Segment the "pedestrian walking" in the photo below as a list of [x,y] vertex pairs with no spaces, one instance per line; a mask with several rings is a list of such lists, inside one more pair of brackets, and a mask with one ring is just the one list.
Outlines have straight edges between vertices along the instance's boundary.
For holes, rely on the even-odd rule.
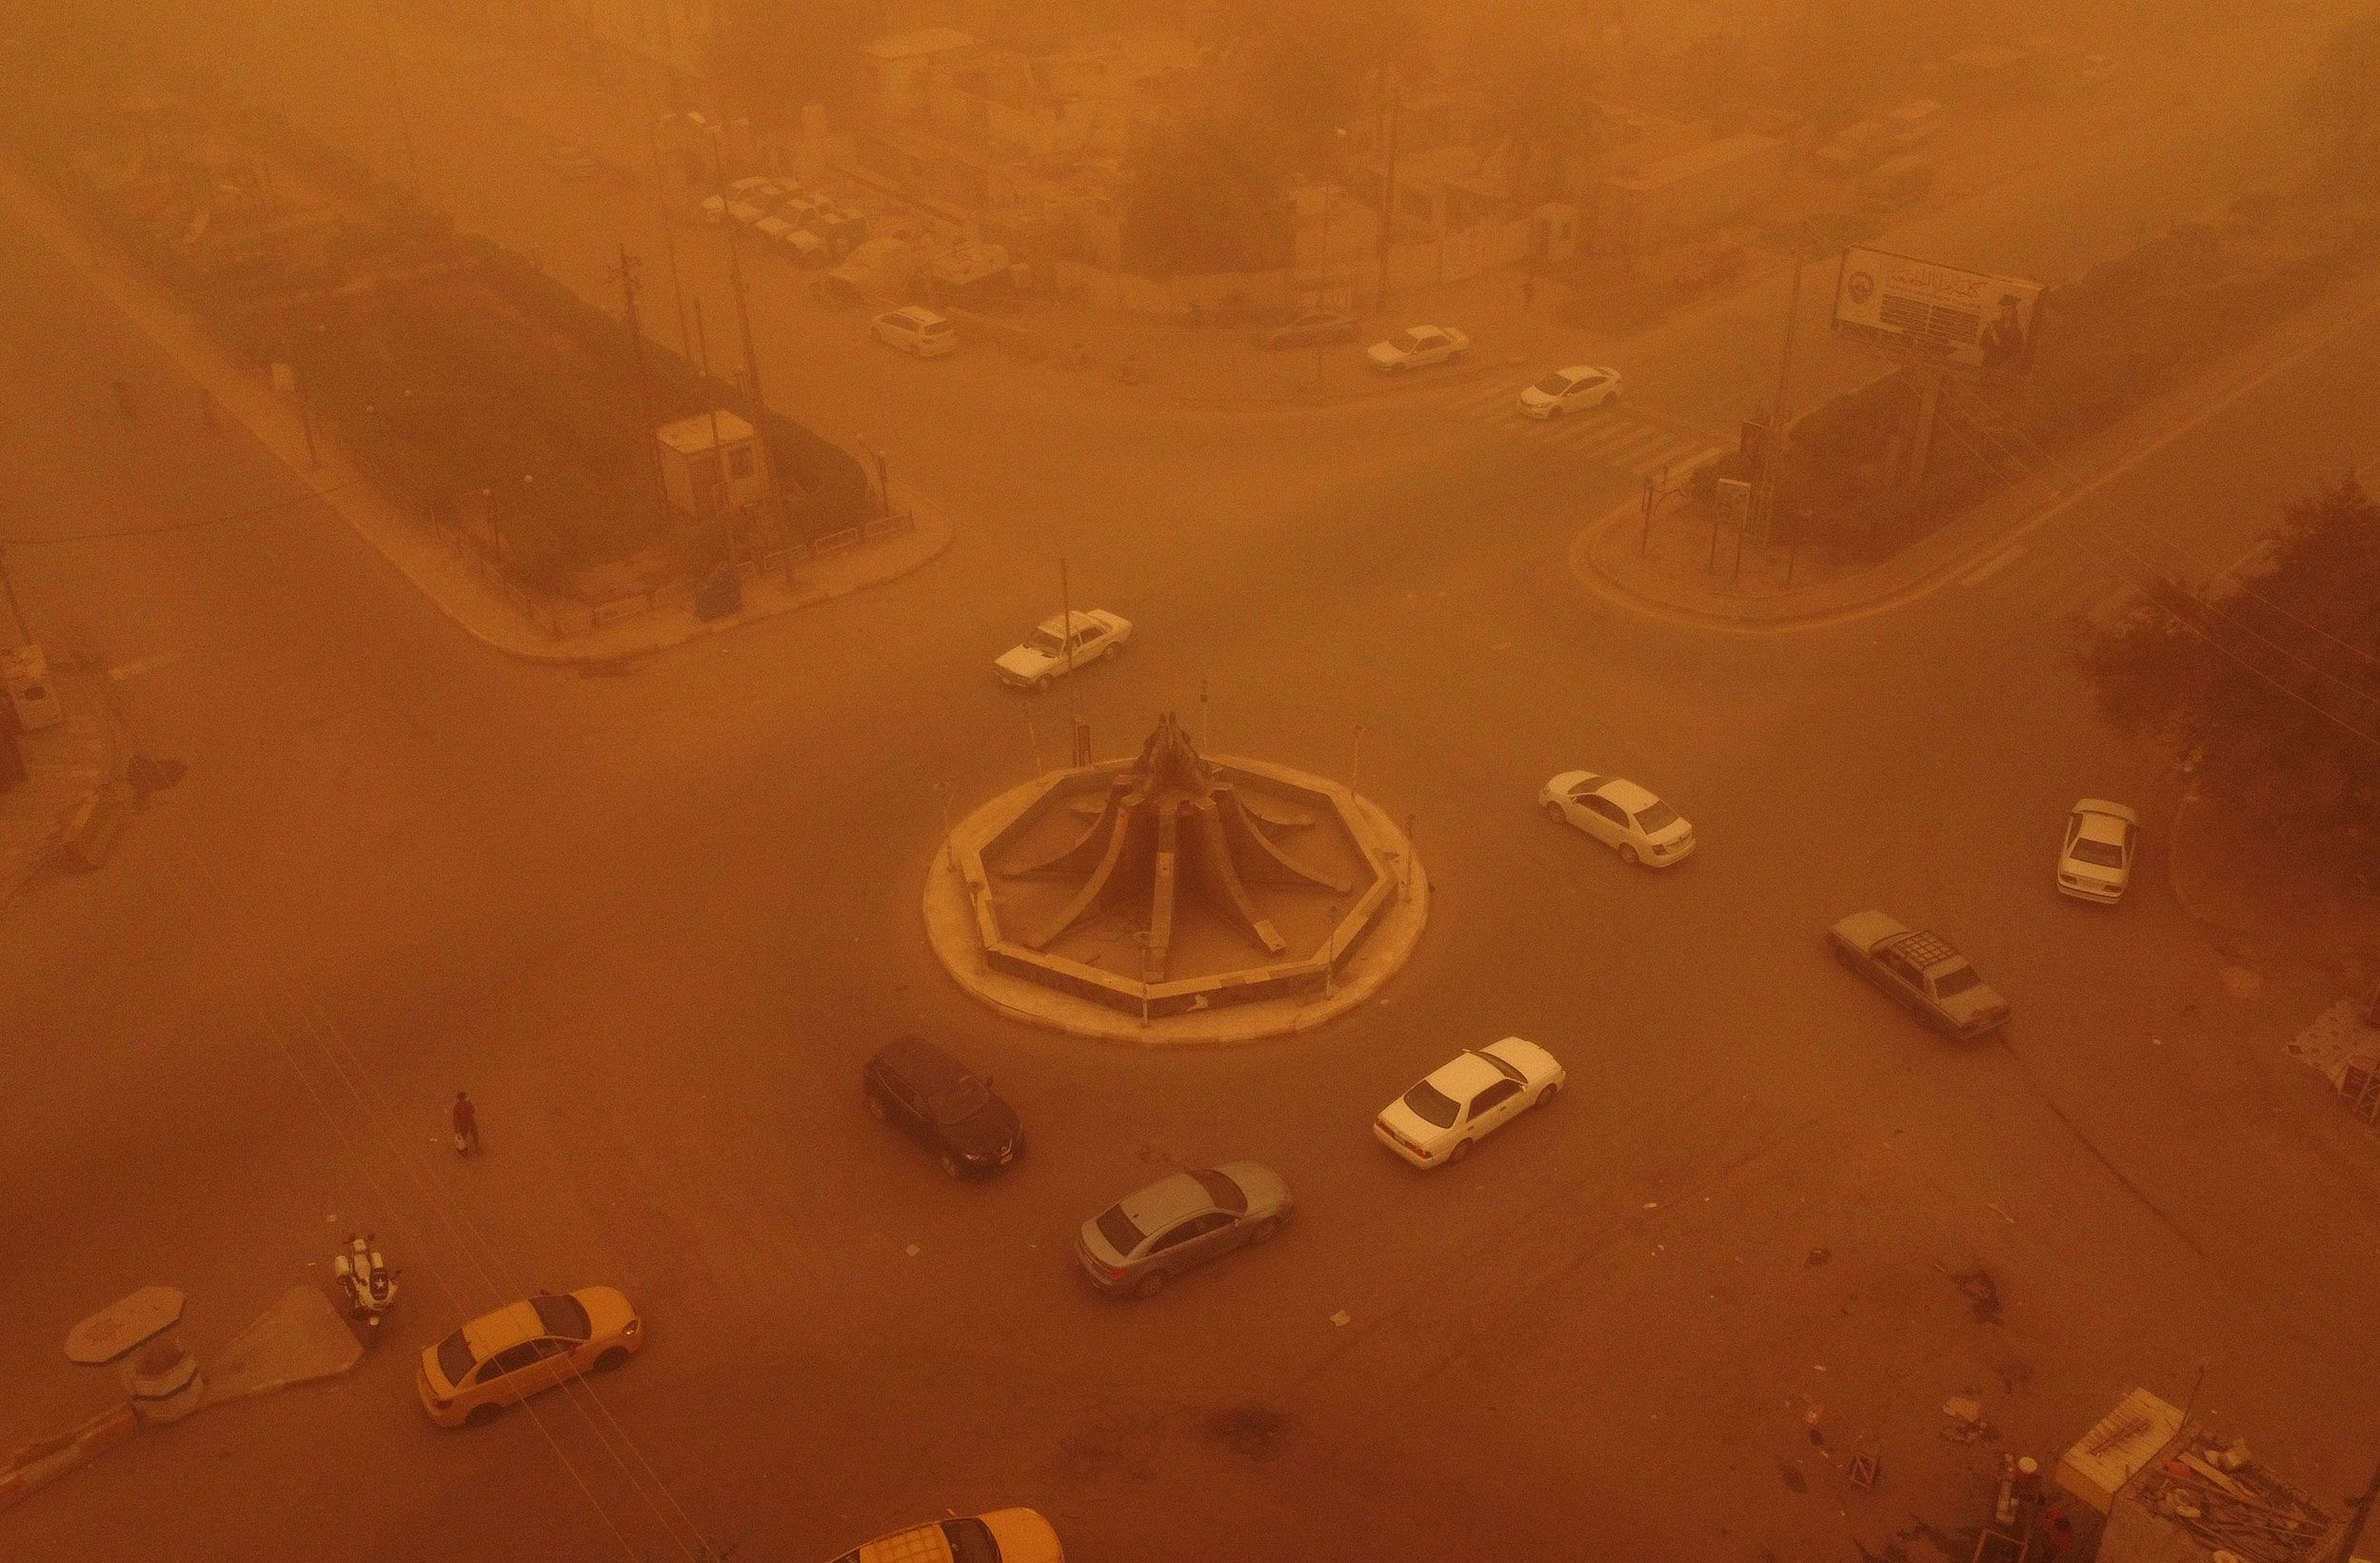
[[138,410],[131,386],[128,380],[120,376],[111,380],[111,390],[120,413],[126,420],[137,420]]
[[482,1150],[475,1105],[465,1092],[459,1091],[452,1107],[451,1114],[456,1150],[461,1155],[476,1154]]

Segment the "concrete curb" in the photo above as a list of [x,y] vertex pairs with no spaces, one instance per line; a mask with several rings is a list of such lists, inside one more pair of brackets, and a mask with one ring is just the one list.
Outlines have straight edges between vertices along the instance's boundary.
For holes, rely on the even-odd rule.
[[0,1474],[0,1510],[7,1510],[29,1494],[136,1435],[142,1424],[134,1408],[128,1402],[87,1419],[66,1434],[27,1445],[13,1453]]
[[951,525],[935,506],[906,537],[861,546],[882,551],[873,564],[816,589],[801,590],[716,621],[662,621],[608,641],[585,634],[557,639],[524,616],[506,597],[442,546],[424,524],[353,465],[325,430],[315,430],[310,445],[304,413],[231,356],[136,264],[89,242],[73,217],[12,169],[0,168],[0,201],[62,261],[89,277],[95,288],[215,399],[215,404],[288,469],[446,619],[490,649],[524,662],[585,667],[612,665],[868,588],[924,566],[950,545]]

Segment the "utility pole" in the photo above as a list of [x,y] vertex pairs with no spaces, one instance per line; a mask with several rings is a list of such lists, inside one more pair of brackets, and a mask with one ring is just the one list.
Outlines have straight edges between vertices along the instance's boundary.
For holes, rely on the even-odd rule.
[[[691,353],[684,292],[675,251],[669,205],[669,182],[664,165],[649,91],[640,88],[639,103],[648,151],[654,168],[657,212],[675,308],[681,356]],[[726,220],[723,209],[722,220]]]
[[711,393],[711,376],[701,298],[693,300],[693,320],[698,367],[704,381],[711,444],[710,460],[716,464],[721,486],[719,496],[725,545],[726,562],[731,573],[739,572],[735,526],[735,506],[721,436],[716,395]]
[[616,273],[622,287],[625,319],[629,343],[638,418],[637,428],[639,442],[646,453],[645,465],[652,484],[657,517],[665,512],[666,499],[651,408],[649,389],[642,346],[642,329],[637,306],[639,288],[637,279],[638,261],[627,252],[623,243]]
[[1070,720],[1076,717],[1074,672],[1074,628],[1071,618],[1070,588],[1067,561],[1062,557],[1059,561],[1061,599],[1061,643],[1064,653],[1068,693],[1068,705]]
[[1772,407],[1769,437],[1765,443],[1758,501],[1753,508],[1753,519],[1762,531],[1764,540],[1772,534],[1779,476],[1786,445],[1787,400],[1806,258],[1797,245],[1795,251],[1776,389]]
[[2376,1502],[2380,1502],[2380,1468],[2376,1468],[2371,1479],[2354,1503],[2353,1513],[2340,1547],[2335,1555],[2334,1563],[2352,1563],[2360,1541]]
[[1401,96],[1399,87],[1393,73],[1384,76],[1388,98],[1386,115],[1383,191],[1378,249],[1378,307],[1385,309],[1389,295],[1396,200]]
[[751,404],[756,453],[764,494],[773,499],[778,496],[765,425],[765,406],[756,346],[751,326],[746,291],[734,233],[735,220],[725,209],[729,193],[724,177],[723,132],[714,129],[712,144],[715,172],[722,203],[721,227],[726,245],[730,284],[738,313],[746,371],[745,387]]
[[9,611],[12,633],[12,644],[20,646],[30,643],[30,627],[25,617],[8,568],[5,545],[0,545],[0,599],[5,599]]

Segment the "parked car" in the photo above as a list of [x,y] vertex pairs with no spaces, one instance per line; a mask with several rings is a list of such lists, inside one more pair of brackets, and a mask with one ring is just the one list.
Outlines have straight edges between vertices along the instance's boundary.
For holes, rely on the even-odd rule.
[[1273,1171],[1252,1161],[1233,1161],[1217,1168],[1178,1172],[1126,1197],[1083,1224],[1075,1242],[1077,1256],[1091,1281],[1104,1292],[1154,1296],[1171,1276],[1245,1246],[1265,1241],[1286,1221],[1294,1206],[1284,1183]]
[[591,1371],[607,1371],[623,1364],[645,1343],[642,1322],[623,1293],[609,1286],[591,1286],[565,1294],[544,1293],[474,1319],[422,1353],[416,1390],[432,1421],[443,1428],[483,1423],[531,1394]]
[[1894,210],[1915,204],[1930,191],[1934,176],[1934,165],[1916,155],[1900,155],[1878,165],[1859,179],[1858,198],[1869,209],[1880,211]]
[[1724,286],[1735,281],[1743,273],[1749,259],[1748,250],[1741,245],[1721,244],[1700,247],[1691,251],[1681,260],[1673,280],[1680,290],[1697,292]]
[[1348,314],[1328,310],[1307,310],[1293,316],[1267,330],[1259,340],[1264,347],[1274,349],[1352,341],[1358,331],[1358,322]]
[[1458,360],[1471,345],[1467,336],[1458,330],[1417,325],[1367,348],[1367,360],[1376,371],[1393,373]]
[[906,1036],[879,1050],[864,1065],[863,1086],[866,1107],[878,1120],[895,1125],[934,1150],[943,1171],[952,1177],[993,1176],[1021,1154],[1023,1138],[1016,1112],[980,1078],[931,1041]]
[[592,178],[601,171],[599,164],[585,149],[573,144],[554,143],[547,148],[545,156],[547,166],[557,173],[566,178],[579,179]]
[[1016,1508],[991,1512],[978,1516],[946,1518],[882,1536],[838,1557],[833,1563],[1063,1563],[1062,1550],[1053,1528],[1041,1514],[1031,1509]]
[[1131,623],[1116,613],[1095,609],[1056,616],[1044,621],[1024,642],[995,660],[996,673],[1005,683],[1038,691],[1077,667],[1113,655],[1131,634]]
[[1466,1051],[1433,1072],[1379,1113],[1373,1131],[1381,1143],[1415,1166],[1428,1170],[1464,1159],[1474,1143],[1522,1112],[1553,1100],[1567,1078],[1562,1066],[1544,1048],[1523,1039],[1509,1036],[1483,1048]]
[[782,245],[799,264],[810,267],[824,267],[835,257],[830,246],[806,228],[795,226],[783,237]]
[[1909,928],[1885,914],[1871,910],[1848,916],[1832,925],[1827,938],[1839,962],[1862,975],[1928,1023],[1955,1037],[1968,1038],[1988,1034],[2005,1023],[2012,1010],[2009,1002],[1985,983],[1962,955],[1940,935]]
[[1649,790],[1627,780],[1583,771],[1568,771],[1553,777],[1540,790],[1540,807],[1551,820],[1577,827],[1613,849],[1622,861],[1664,868],[1692,854],[1696,844],[1691,823]]
[[2066,826],[2056,878],[2057,889],[2070,897],[2110,904],[2118,901],[2126,891],[2137,846],[2138,820],[2134,810],[2110,801],[2085,798],[2074,804]]
[[1605,366],[1577,366],[1554,371],[1519,392],[1519,409],[1528,416],[1545,420],[1578,410],[1604,406],[1618,399],[1621,387],[1617,371]]
[[1892,130],[1882,120],[1864,120],[1846,126],[1815,154],[1814,162],[1818,173],[1846,178],[1875,162],[1892,141]]
[[878,341],[922,358],[942,357],[956,350],[959,339],[950,321],[934,311],[912,305],[875,316],[871,323],[871,335]]

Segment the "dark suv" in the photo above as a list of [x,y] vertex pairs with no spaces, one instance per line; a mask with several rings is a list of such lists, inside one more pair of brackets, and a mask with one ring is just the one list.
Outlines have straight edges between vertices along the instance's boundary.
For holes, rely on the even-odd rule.
[[863,1074],[863,1091],[870,1113],[922,1140],[937,1153],[942,1169],[953,1177],[992,1176],[1016,1158],[1023,1147],[1020,1123],[1014,1109],[991,1092],[988,1085],[934,1044],[910,1036],[883,1048],[868,1061]]

